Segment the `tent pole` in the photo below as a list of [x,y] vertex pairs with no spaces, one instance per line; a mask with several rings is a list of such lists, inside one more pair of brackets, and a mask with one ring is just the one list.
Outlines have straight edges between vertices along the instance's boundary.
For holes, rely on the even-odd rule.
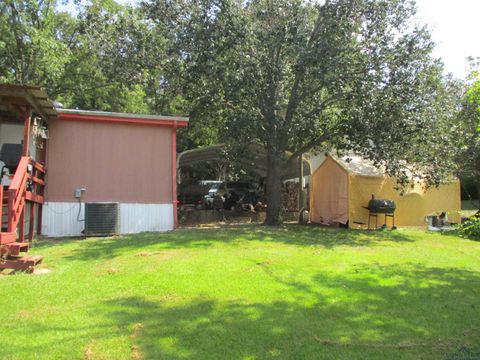
[[303,159],[303,154],[299,154],[299,176],[298,195],[298,210],[301,211],[304,207],[304,197],[303,186],[304,178]]

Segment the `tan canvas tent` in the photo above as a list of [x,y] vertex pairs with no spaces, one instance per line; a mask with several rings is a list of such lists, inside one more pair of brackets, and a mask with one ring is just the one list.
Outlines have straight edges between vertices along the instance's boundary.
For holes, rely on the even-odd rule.
[[[365,209],[373,194],[377,199],[387,199],[394,200],[396,204],[395,219],[395,226],[426,226],[425,218],[428,215],[436,215],[446,211],[450,222],[458,222],[460,218],[461,201],[460,196],[460,182],[456,179],[437,188],[430,188],[425,190],[423,184],[417,183],[411,188],[406,189],[403,195],[395,189],[396,179],[386,176],[382,171],[360,157],[349,157],[349,161],[327,155],[322,163],[310,177],[310,214],[312,222],[327,224],[337,223],[346,224],[353,227],[368,223],[369,210]],[[379,219],[379,224],[383,224],[384,219],[382,215]],[[388,225],[391,226],[390,219]]]

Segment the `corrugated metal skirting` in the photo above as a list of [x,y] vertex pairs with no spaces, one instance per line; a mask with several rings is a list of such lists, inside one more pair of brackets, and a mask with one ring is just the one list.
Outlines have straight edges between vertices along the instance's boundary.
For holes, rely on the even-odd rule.
[[170,204],[120,204],[120,231],[122,234],[143,232],[144,231],[166,231],[173,230],[174,226],[173,211],[173,206]]
[[[120,234],[138,233],[145,231],[168,231],[174,229],[173,208],[171,204],[140,204],[120,203]],[[60,202],[45,203],[42,222],[42,234],[49,237],[76,236],[81,236],[84,229],[84,221],[77,221],[84,219],[84,204],[82,204],[79,217],[79,204],[75,202],[68,203]]]

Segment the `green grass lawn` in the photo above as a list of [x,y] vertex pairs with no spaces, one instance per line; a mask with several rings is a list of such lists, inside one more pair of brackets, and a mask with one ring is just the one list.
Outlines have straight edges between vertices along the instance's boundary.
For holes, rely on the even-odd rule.
[[340,230],[295,226],[272,228],[260,226],[242,226],[213,229],[191,229],[162,234],[149,233],[126,237],[80,240],[42,241],[31,252],[45,256],[43,267],[53,270],[49,274],[0,276],[0,359],[376,359],[445,359],[463,346],[474,352],[480,352],[480,243],[456,237],[413,230],[375,232]]

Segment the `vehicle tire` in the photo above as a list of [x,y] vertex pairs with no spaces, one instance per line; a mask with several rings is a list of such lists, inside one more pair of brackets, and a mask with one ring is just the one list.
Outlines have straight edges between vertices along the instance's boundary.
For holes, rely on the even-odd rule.
[[223,209],[224,205],[224,200],[222,196],[216,195],[213,200],[212,205],[213,209],[218,210],[219,210]]

